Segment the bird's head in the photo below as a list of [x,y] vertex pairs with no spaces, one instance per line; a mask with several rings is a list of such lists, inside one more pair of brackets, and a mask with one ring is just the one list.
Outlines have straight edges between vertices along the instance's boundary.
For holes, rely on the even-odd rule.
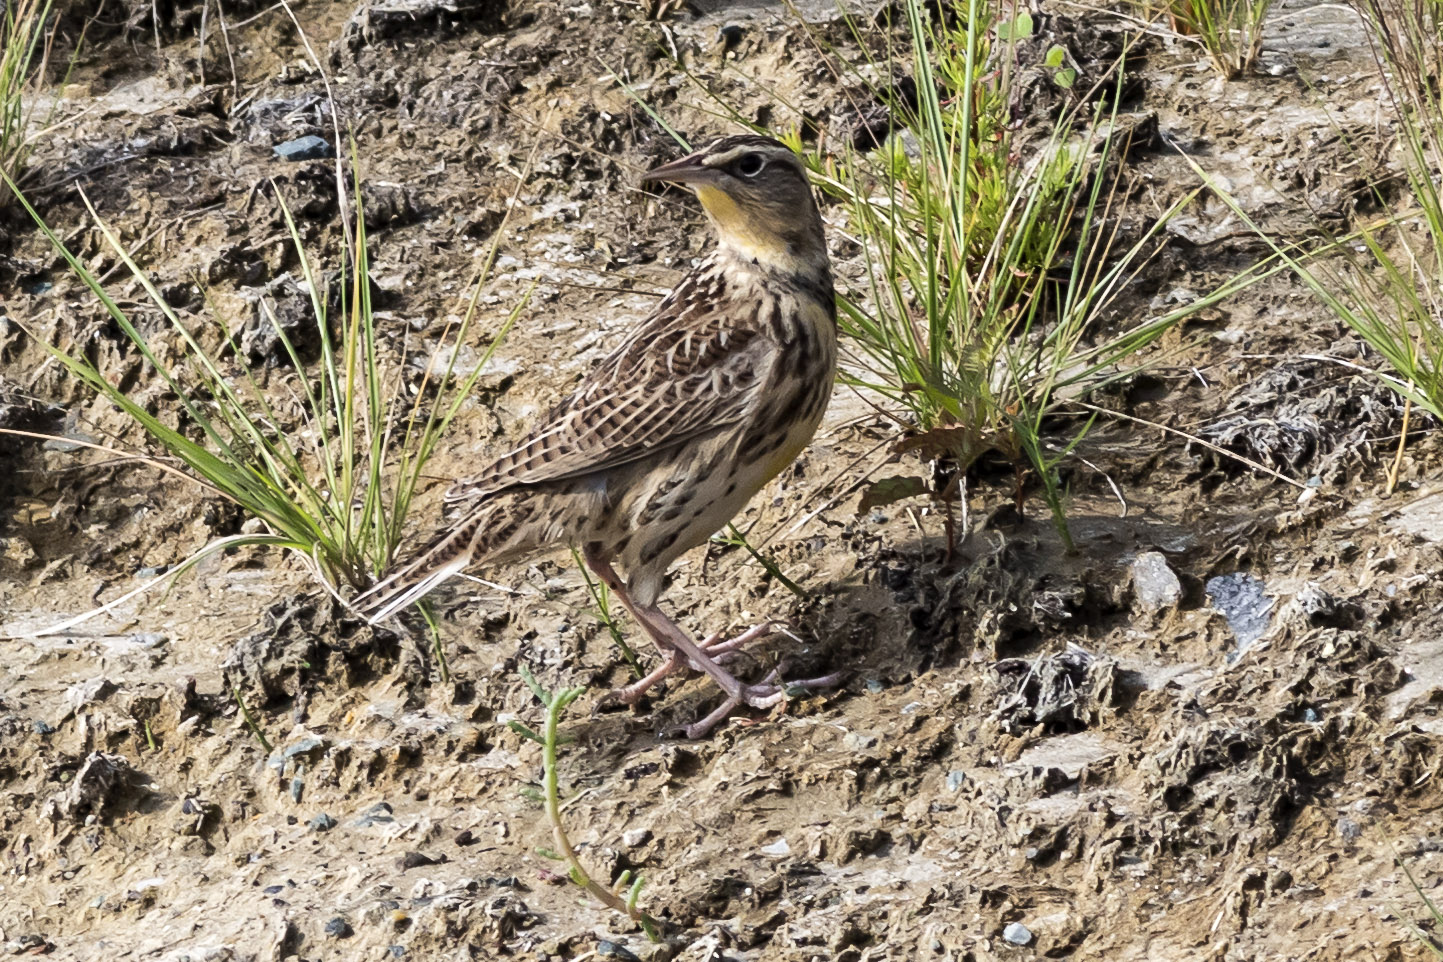
[[747,135],[723,138],[704,149],[645,173],[642,180],[683,184],[693,189],[719,232],[721,244],[743,258],[780,270],[796,273],[827,272],[827,254],[821,221],[801,160],[789,147],[771,138]]

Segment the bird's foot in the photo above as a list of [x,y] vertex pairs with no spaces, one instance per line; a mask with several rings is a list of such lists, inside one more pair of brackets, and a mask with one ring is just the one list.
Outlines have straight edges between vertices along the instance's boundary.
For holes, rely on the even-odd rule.
[[[642,700],[652,687],[671,675],[679,673],[705,672],[706,668],[673,648],[662,664],[644,677],[629,685],[613,690],[603,700],[603,704],[623,704],[633,707]],[[746,644],[770,634],[777,623],[769,621],[752,627],[732,638],[724,639],[719,632],[698,643],[697,648],[716,665],[724,664],[735,656]],[[739,693],[746,687],[737,680],[735,690]]]
[[736,693],[730,694],[716,709],[697,721],[681,729],[686,738],[694,740],[706,737],[735,710],[743,705],[759,709],[769,709],[784,701],[788,696],[816,689],[835,687],[843,681],[846,673],[841,671],[810,679],[792,680],[781,680],[778,669],[773,669],[760,683],[741,685]]

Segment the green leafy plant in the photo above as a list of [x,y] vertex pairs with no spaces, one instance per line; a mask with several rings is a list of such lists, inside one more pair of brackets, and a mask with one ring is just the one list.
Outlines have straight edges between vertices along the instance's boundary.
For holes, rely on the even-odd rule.
[[526,684],[547,710],[542,733],[538,733],[520,721],[512,720],[509,724],[511,730],[543,746],[543,780],[539,796],[552,832],[555,849],[543,849],[540,853],[547,858],[568,863],[568,876],[578,886],[606,906],[625,915],[640,926],[654,943],[659,940],[657,923],[638,907],[644,879],[624,870],[611,888],[601,885],[589,875],[566,831],[562,815],[558,769],[559,747],[568,740],[560,731],[560,725],[569,706],[587,691],[585,687],[567,688],[553,694],[541,686],[527,669],[522,667],[520,672]]
[[[176,398],[175,424],[148,409],[137,388],[113,384],[83,351],[40,340],[55,359],[96,393],[121,409],[154,444],[181,464],[181,473],[261,522],[260,531],[216,540],[166,575],[174,576],[210,553],[243,544],[283,548],[305,559],[325,586],[360,588],[389,567],[401,541],[403,527],[427,463],[472,390],[486,362],[527,301],[521,298],[469,373],[458,372],[458,358],[472,331],[478,300],[504,232],[504,222],[471,288],[463,319],[441,335],[451,346],[437,353],[406,408],[400,378],[406,362],[385,363],[371,303],[365,218],[357,203],[353,223],[354,245],[339,262],[335,295],[302,244],[299,230],[276,190],[299,265],[300,282],[309,295],[321,357],[310,367],[267,305],[264,312],[289,362],[289,400],[272,400],[237,347],[237,335],[215,311],[198,326],[183,320],[86,199],[86,205],[109,246],[164,319],[177,352],[158,350],[157,335],[145,333],[78,258],[68,250],[23,197],[19,198],[55,249],[101,303],[109,317]],[[353,172],[355,196],[359,197],[359,172]],[[339,303],[339,317],[331,316],[332,301]]]

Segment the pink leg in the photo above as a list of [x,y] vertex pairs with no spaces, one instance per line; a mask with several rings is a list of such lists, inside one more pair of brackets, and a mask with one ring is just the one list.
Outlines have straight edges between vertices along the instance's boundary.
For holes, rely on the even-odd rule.
[[709,674],[727,696],[720,707],[684,730],[688,738],[702,738],[741,704],[763,709],[772,707],[784,699],[788,688],[828,687],[836,683],[841,674],[780,685],[775,669],[760,685],[744,684],[724,668],[715,656],[725,660],[749,642],[772,633],[773,622],[758,625],[731,639],[723,640],[716,634],[699,645],[655,605],[643,606],[634,603],[625,585],[606,559],[590,551],[585,551],[586,563],[618,598],[667,658],[663,665],[639,681],[615,692],[613,698],[633,705],[652,685],[678,671],[690,668]]
[[[629,705],[635,705],[642,699],[648,690],[664,679],[674,674],[706,670],[684,659],[678,650],[674,649],[663,650],[665,658],[662,665],[638,681],[612,692],[609,700]],[[699,648],[719,665],[729,660],[745,645],[772,632],[773,624],[768,622],[757,625],[730,639],[723,640],[719,633],[698,644]]]

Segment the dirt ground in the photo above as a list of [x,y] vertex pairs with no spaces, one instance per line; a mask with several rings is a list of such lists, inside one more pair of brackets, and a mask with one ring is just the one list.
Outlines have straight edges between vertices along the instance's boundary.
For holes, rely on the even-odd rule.
[[[679,564],[667,602],[698,632],[785,617],[794,632],[759,649],[798,675],[849,669],[849,681],[690,743],[667,734],[716,703],[709,682],[674,683],[640,713],[590,711],[627,673],[568,556],[487,572],[441,596],[449,683],[422,641],[343,618],[294,561],[242,551],[211,560],[173,586],[57,636],[35,630],[117,596],[245,520],[182,481],[58,441],[0,441],[0,954],[83,960],[662,959],[709,960],[1390,960],[1428,957],[1408,923],[1431,926],[1397,859],[1432,893],[1442,875],[1439,774],[1443,695],[1443,499],[1435,425],[1415,418],[1397,491],[1384,494],[1403,414],[1395,398],[1348,365],[1372,361],[1299,285],[1279,276],[1192,320],[1166,359],[1110,402],[1135,419],[1101,423],[1068,471],[1074,554],[1069,556],[1038,501],[1016,516],[1010,472],[972,478],[967,537],[949,559],[940,519],[920,501],[858,515],[859,485],[896,470],[891,428],[857,392],[840,386],[818,441],[737,520],[807,595],[795,597],[741,550],[714,545]],[[280,161],[273,146],[309,134],[332,140],[328,90],[358,144],[384,340],[425,360],[509,207],[496,278],[483,295],[483,334],[534,284],[531,300],[448,441],[418,515],[433,523],[441,490],[572,386],[710,243],[692,201],[638,190],[636,174],[677,150],[616,77],[693,141],[732,129],[677,60],[757,121],[843,131],[850,93],[828,76],[824,45],[850,42],[832,6],[698,1],[652,20],[638,3],[519,0],[307,0],[292,9],[326,75],[320,75],[286,10],[247,0],[236,7],[178,2],[103,8],[56,114],[66,122],[40,144],[31,192],[41,213],[144,328],[163,323],[86,218],[82,190],[178,310],[201,326],[218,311],[242,328],[268,390],[287,391],[255,305],[301,302],[275,190],[287,198],[314,253],[339,251],[334,160]],[[1338,3],[1278,8],[1258,74],[1224,85],[1191,46],[1145,36],[1128,118],[1157,133],[1129,155],[1140,211],[1158,211],[1194,182],[1179,150],[1221,176],[1254,215],[1282,230],[1348,219],[1366,200],[1360,152],[1389,150],[1377,79],[1357,18]],[[168,396],[21,212],[0,214],[0,425],[140,446],[136,431],[64,375],[11,319],[83,349],[162,412]],[[641,871],[645,905],[668,929],[660,945],[579,894],[537,850],[552,843],[535,801],[541,754],[505,722],[539,723],[542,710],[518,677],[523,665],[549,686],[586,685],[562,763],[568,825],[597,877]],[[1211,197],[1172,224],[1166,251],[1130,297],[1133,319],[1210,290],[1265,250]],[[1048,27],[1078,54],[1129,29],[1112,15],[1059,4]],[[858,251],[833,232],[842,284],[859,284]],[[239,688],[275,751],[265,751],[241,719],[230,686]],[[1265,463],[1297,483],[1249,470],[1207,444]]]

